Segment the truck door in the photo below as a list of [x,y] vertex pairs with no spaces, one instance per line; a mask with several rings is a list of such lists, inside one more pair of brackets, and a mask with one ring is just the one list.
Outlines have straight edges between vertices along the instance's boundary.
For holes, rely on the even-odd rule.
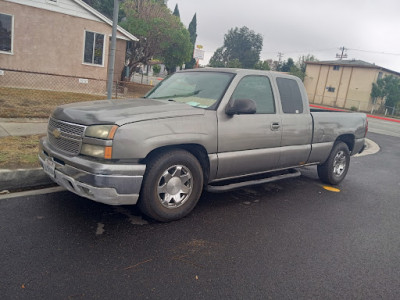
[[308,103],[304,94],[303,97],[299,87],[302,83],[293,79],[288,78],[278,77],[276,80],[280,96],[282,112],[281,119],[281,129],[282,135],[281,148],[281,152],[279,160],[279,168],[283,168],[302,165],[307,162],[311,150],[312,132],[312,118],[309,112]]
[[219,114],[218,121],[218,167],[217,178],[226,178],[251,174],[273,169],[277,166],[279,158],[281,139],[280,116],[276,112],[276,102],[272,91],[270,79],[266,76],[250,75],[242,78],[233,93],[230,101],[234,101],[237,99],[250,99],[255,101],[257,108],[255,114],[246,114],[229,116],[223,113]]

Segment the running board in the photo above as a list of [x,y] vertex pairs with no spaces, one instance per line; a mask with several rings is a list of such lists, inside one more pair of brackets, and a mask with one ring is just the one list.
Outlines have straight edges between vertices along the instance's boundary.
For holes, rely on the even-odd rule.
[[206,187],[206,191],[215,193],[224,192],[248,186],[263,184],[280,180],[290,178],[298,177],[302,174],[299,170],[295,169],[291,169],[289,173],[273,176],[266,178],[245,181],[241,182],[215,186],[216,185],[207,185]]

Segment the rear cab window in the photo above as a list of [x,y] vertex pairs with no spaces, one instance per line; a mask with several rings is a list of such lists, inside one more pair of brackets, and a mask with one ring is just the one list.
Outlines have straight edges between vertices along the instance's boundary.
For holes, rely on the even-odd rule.
[[303,101],[299,87],[297,81],[292,79],[284,78],[281,77],[276,79],[277,84],[280,95],[283,113],[288,114],[299,114],[303,113]]

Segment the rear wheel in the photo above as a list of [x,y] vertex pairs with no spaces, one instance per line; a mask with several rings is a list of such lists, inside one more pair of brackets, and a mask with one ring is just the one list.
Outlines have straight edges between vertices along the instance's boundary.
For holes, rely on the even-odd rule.
[[339,184],[345,177],[348,171],[350,163],[350,152],[347,145],[342,142],[336,142],[326,162],[322,164],[317,167],[319,177],[323,182],[334,185]]
[[176,220],[184,217],[190,213],[197,203],[202,192],[203,184],[203,173],[199,162],[192,154],[184,150],[172,150],[172,151],[161,153],[152,158],[147,166],[139,202],[138,205],[142,212],[152,218],[159,221],[166,222]]

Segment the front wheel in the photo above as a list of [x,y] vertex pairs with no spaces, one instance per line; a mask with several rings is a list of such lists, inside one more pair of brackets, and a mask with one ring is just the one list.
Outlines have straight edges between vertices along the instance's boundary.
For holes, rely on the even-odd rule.
[[179,149],[159,154],[152,158],[148,164],[141,191],[140,199],[138,205],[142,212],[152,218],[159,221],[166,222],[176,220],[184,217],[191,212],[197,203],[202,192],[203,184],[203,174],[201,166],[198,160],[190,153],[184,150],[177,150]]
[[319,177],[323,182],[334,185],[339,184],[345,177],[348,171],[350,164],[350,153],[347,145],[342,142],[337,142],[334,146],[326,162],[322,164],[317,167]]

